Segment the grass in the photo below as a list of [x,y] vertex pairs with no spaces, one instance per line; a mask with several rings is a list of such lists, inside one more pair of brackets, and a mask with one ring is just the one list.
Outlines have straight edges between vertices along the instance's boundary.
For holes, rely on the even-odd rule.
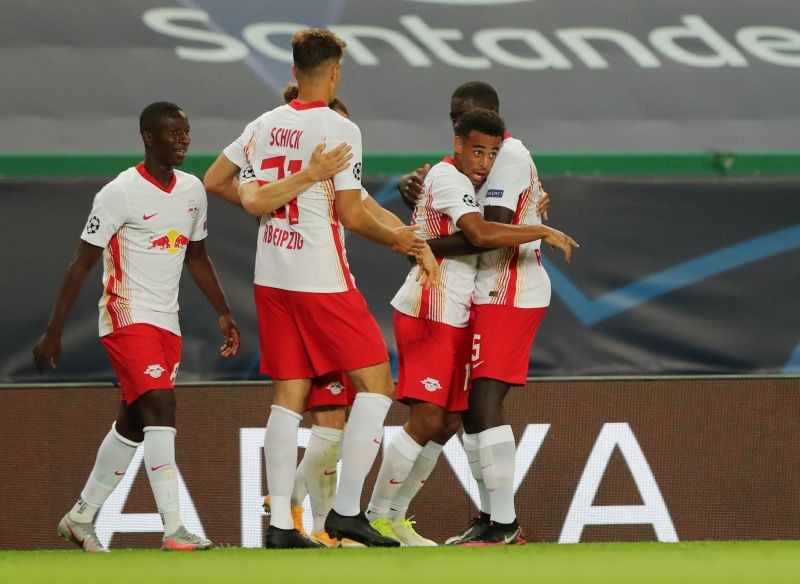
[[101,582],[148,584],[163,583],[269,582],[280,583],[311,582],[328,584],[455,583],[482,582],[500,584],[506,582],[621,584],[630,583],[779,583],[800,582],[800,541],[773,541],[769,542],[699,542],[672,544],[646,543],[585,544],[575,545],[540,544],[498,548],[407,548],[396,550],[367,549],[282,551],[232,548],[217,549],[204,553],[168,553],[157,550],[117,550],[109,554],[95,555],[76,551],[0,551],[0,583],[56,582],[60,583]]

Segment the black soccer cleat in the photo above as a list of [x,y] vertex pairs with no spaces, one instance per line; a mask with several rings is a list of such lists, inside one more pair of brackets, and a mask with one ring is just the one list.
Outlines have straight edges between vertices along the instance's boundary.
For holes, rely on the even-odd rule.
[[264,547],[270,549],[293,549],[318,548],[322,546],[310,540],[301,534],[295,529],[283,529],[270,525],[265,536]]
[[371,526],[364,513],[362,512],[354,516],[344,516],[331,509],[325,521],[325,531],[332,537],[339,539],[347,538],[363,544],[368,547],[398,547],[401,545],[399,541],[382,535]]
[[490,523],[479,536],[472,539],[455,545],[465,547],[497,546],[512,545],[524,545],[526,542],[524,535],[516,519],[512,522],[507,524],[491,521]]
[[449,538],[445,541],[445,545],[460,545],[473,540],[481,536],[485,530],[490,526],[490,514],[481,511],[478,516],[473,517],[468,527],[463,533]]

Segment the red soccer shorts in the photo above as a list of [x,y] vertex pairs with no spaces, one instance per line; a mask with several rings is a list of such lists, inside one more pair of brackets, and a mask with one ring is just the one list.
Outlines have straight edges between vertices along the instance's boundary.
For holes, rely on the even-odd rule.
[[524,385],[527,379],[530,351],[540,324],[548,308],[521,308],[487,304],[473,306],[474,328],[471,364],[471,379],[485,378],[494,379],[512,385]]
[[468,409],[468,371],[470,352],[471,328],[458,328],[434,321],[412,317],[395,310],[394,317],[394,327],[399,360],[399,370],[397,392],[397,401],[404,401],[414,399],[438,405],[450,412],[462,411]]
[[358,290],[336,293],[316,293],[291,291],[255,285],[255,297],[260,339],[261,372],[277,379],[310,379],[334,371],[351,371],[389,361],[386,347],[377,324],[367,308],[366,302]]
[[129,406],[147,392],[158,389],[172,389],[179,365],[181,353],[181,337],[173,333],[150,324],[139,323],[126,326],[100,338],[120,384],[122,398]]
[[352,406],[356,393],[355,389],[346,374],[339,372],[332,372],[312,380],[312,386],[306,404],[306,410],[311,410],[315,408],[337,406],[343,407]]

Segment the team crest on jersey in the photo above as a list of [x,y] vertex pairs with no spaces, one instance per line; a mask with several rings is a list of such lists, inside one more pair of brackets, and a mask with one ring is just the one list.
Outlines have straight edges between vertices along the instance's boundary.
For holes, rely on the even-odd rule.
[[419,381],[424,385],[426,391],[430,392],[434,392],[443,388],[439,380],[434,378],[428,377]]
[[100,227],[100,219],[96,216],[92,216],[89,220],[86,227],[86,232],[89,234],[93,234],[97,232]]
[[463,198],[463,202],[467,205],[473,207],[477,207],[477,204],[474,195],[468,193],[466,194],[465,194]]
[[344,386],[341,382],[335,381],[325,386],[326,389],[329,390],[332,395],[336,396],[340,394],[344,390]]
[[502,198],[503,194],[504,194],[504,190],[500,189],[489,189],[487,192],[486,197],[489,198]]
[[165,370],[160,364],[153,364],[148,366],[144,373],[146,375],[148,375],[155,379],[159,378]]
[[199,207],[195,201],[191,200],[188,202],[188,206],[187,211],[192,218],[196,218],[199,214]]
[[360,181],[361,177],[362,165],[360,161],[353,166],[353,174],[355,179]]

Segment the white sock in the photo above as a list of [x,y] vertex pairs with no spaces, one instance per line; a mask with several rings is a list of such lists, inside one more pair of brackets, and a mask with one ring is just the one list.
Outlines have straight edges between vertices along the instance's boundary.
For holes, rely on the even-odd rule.
[[[313,517],[313,532],[324,531],[325,520],[332,506],[336,492],[337,476],[337,466],[344,430],[317,426],[312,426],[311,435],[295,479],[295,488],[292,495],[292,506],[301,506],[305,493],[300,498],[300,491],[308,491]],[[298,476],[302,474],[303,486],[298,490]]]
[[270,414],[266,427],[264,443],[268,491],[270,496],[271,517],[270,524],[281,529],[294,529],[293,521],[291,513],[291,498],[297,464],[297,437],[298,429],[302,416],[292,411],[277,405],[272,405]]
[[69,512],[70,520],[80,523],[88,523],[92,522],[97,512],[116,487],[123,477],[134,455],[139,444],[124,437],[117,433],[114,421],[111,431],[105,437],[98,450],[94,466],[77,502]]
[[390,398],[381,394],[360,392],[356,396],[344,434],[342,446],[342,471],[333,508],[341,515],[350,516],[358,515],[360,509],[360,499],[365,479],[375,460],[383,437],[383,424],[392,402]]
[[509,424],[488,429],[479,434],[480,456],[484,479],[491,501],[491,520],[505,524],[513,522],[516,518],[513,489],[515,456],[516,448],[513,432]]
[[370,520],[389,517],[391,506],[400,490],[404,485],[423,447],[416,442],[402,427],[384,451],[384,456],[368,508],[367,515]]
[[182,524],[179,512],[179,492],[177,474],[177,467],[175,461],[175,444],[176,428],[163,426],[148,426],[143,428],[144,434],[144,461],[152,491],[163,523],[165,536],[175,532]]
[[479,434],[470,434],[464,433],[462,437],[462,441],[469,465],[471,473],[477,484],[480,497],[480,511],[489,514],[491,509],[491,503],[488,490],[485,485],[483,472],[481,468],[479,438]]
[[411,500],[415,497],[427,480],[435,467],[444,446],[433,441],[429,441],[422,449],[404,483],[395,497],[391,507],[391,520],[396,523],[405,519]]

